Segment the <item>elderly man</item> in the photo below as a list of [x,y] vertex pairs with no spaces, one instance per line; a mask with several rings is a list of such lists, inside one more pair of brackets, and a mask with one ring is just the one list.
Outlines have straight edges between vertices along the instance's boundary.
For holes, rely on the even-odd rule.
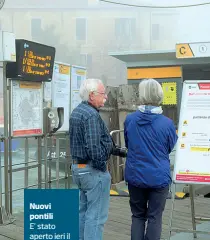
[[69,131],[70,135],[70,146],[72,161],[73,159],[72,172],[74,181],[78,186],[80,190],[80,240],[101,240],[103,237],[103,231],[105,222],[107,221],[108,215],[110,192],[111,177],[107,169],[107,161],[109,158],[113,147],[113,143],[107,128],[99,114],[99,108],[103,106],[107,98],[104,85],[100,80],[94,79],[87,79],[82,84],[80,90],[80,95],[83,101],[74,109],[70,117],[70,127]]
[[[163,98],[163,91],[161,86],[155,79],[145,79],[139,85],[139,96],[140,104],[139,108],[136,112],[129,114],[126,118],[124,125],[124,132],[126,145],[128,149],[125,171],[125,179],[128,183],[128,187],[130,195],[130,204],[132,215],[131,238],[133,240],[160,240],[162,224],[162,214],[164,210],[169,188],[171,183],[169,154],[173,149],[177,140],[176,130],[172,120],[163,115],[161,105]],[[146,230],[145,227],[146,221],[148,223]]]

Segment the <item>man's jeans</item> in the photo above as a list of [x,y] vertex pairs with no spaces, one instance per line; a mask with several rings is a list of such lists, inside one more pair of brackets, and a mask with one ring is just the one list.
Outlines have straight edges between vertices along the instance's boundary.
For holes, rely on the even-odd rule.
[[90,165],[87,165],[83,168],[79,168],[77,164],[72,165],[72,169],[73,181],[77,184],[80,191],[80,235],[79,240],[103,240],[103,235],[104,225],[108,218],[110,194],[111,177],[108,171],[102,172],[92,168]]
[[[138,188],[132,185],[128,185],[130,197],[130,204],[132,215],[131,238],[133,240],[160,240],[162,229],[162,216],[164,209],[169,190],[169,187],[157,189],[145,188]],[[147,227],[145,230],[146,220],[147,222]]]

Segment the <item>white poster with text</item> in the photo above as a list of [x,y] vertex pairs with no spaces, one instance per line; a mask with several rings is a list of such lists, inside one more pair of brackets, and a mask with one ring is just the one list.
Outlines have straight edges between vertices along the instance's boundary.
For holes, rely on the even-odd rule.
[[178,183],[185,183],[206,184],[210,184],[210,81],[186,81],[184,83],[182,97],[179,125],[179,137],[177,145],[175,161],[174,177],[174,181]]

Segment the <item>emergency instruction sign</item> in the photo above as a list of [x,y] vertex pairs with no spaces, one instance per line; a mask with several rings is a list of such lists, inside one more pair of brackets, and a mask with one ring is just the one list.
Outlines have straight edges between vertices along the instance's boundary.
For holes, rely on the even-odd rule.
[[206,184],[210,184],[210,81],[204,81],[188,81],[184,82],[183,89],[181,107],[179,127],[179,138],[177,144],[175,160],[174,173],[173,180],[177,183]]

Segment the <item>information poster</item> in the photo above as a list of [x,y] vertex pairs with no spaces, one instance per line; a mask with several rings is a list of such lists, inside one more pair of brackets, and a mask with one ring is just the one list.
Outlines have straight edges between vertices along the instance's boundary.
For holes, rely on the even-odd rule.
[[179,137],[177,145],[176,155],[175,159],[174,180],[176,182],[182,183],[209,184],[210,182],[210,81],[186,81],[184,83],[182,97],[180,117],[179,130]]
[[71,112],[72,112],[74,108],[78,106],[81,101],[80,94],[79,96],[79,91],[81,84],[86,78],[86,69],[82,67],[74,66],[72,66],[71,73]]
[[24,192],[24,240],[28,240],[31,239],[35,240],[42,239],[48,239],[79,240],[79,189],[25,189]]
[[65,132],[69,130],[69,125],[70,105],[70,69],[70,65],[62,63],[56,63],[55,61],[54,68],[52,85],[53,93],[52,91],[53,98],[52,103],[53,107],[63,107],[64,109],[64,121],[63,126],[57,131],[60,132]]
[[43,87],[42,83],[31,82],[27,82],[11,81],[11,88],[12,89],[11,96],[11,106],[12,128],[12,136],[19,137],[24,136],[43,135]]
[[177,103],[177,86],[176,82],[164,82],[166,83],[162,83],[163,92],[164,94],[163,105],[176,105]]

